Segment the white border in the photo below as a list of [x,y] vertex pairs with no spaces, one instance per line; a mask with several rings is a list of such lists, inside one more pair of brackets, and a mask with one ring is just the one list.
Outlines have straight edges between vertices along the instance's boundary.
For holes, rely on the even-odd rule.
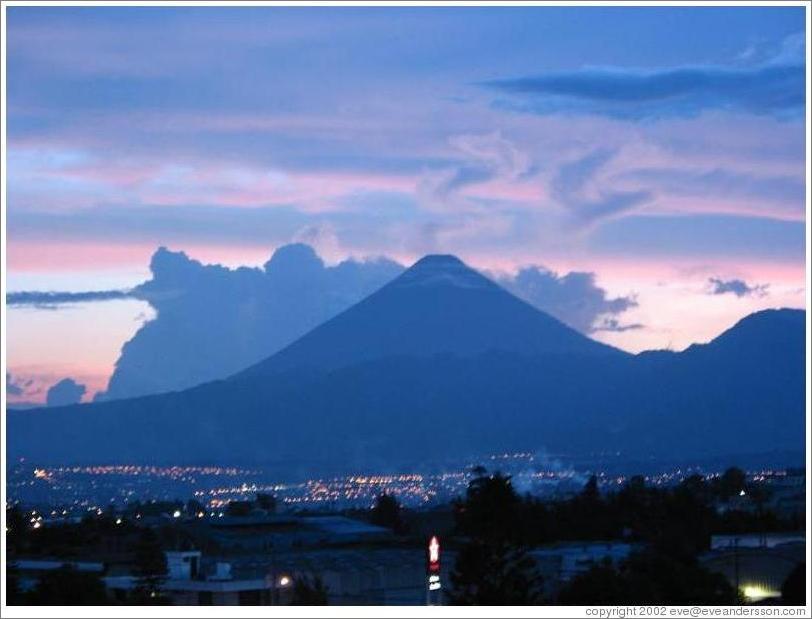
[[[203,6],[306,6],[323,7],[346,6],[364,7],[379,6],[432,7],[525,6],[570,7],[574,6],[671,7],[723,6],[728,7],[763,7],[790,6],[805,7],[806,61],[806,271],[806,525],[807,545],[810,539],[810,507],[812,459],[810,413],[812,409],[812,349],[810,312],[812,308],[810,233],[810,214],[812,146],[810,142],[810,67],[812,60],[810,45],[810,31],[812,8],[808,1],[673,1],[660,2],[625,0],[553,2],[524,1],[486,2],[469,0],[432,2],[423,0],[383,2],[355,1],[225,1],[203,0],[188,2],[179,1],[133,0],[119,2],[83,0],[69,2],[41,1],[4,1],[0,10],[0,67],[3,77],[0,89],[3,118],[0,122],[2,157],[0,172],[0,226],[2,250],[0,257],[0,289],[4,298],[0,311],[0,347],[3,391],[0,395],[2,426],[2,468],[0,472],[2,505],[6,503],[6,458],[5,447],[6,425],[6,339],[4,335],[6,322],[6,210],[7,206],[6,157],[6,8],[20,6],[131,6],[159,6],[180,7]],[[506,612],[492,607],[330,607],[317,608],[297,607],[134,607],[130,606],[74,607],[6,607],[5,534],[0,539],[0,608],[4,617],[107,617],[114,613],[122,617],[142,617],[147,612],[157,617],[263,617],[487,617]],[[638,617],[642,608],[654,609],[654,606],[600,607],[572,607],[540,606],[536,607],[510,607],[510,615],[518,617],[584,617],[588,611],[604,610],[602,617]],[[709,614],[710,607],[681,607],[669,606],[665,616],[707,617],[722,616],[721,611],[734,610],[741,607],[716,607],[719,613]],[[812,587],[812,567],[807,560],[806,608],[796,608],[796,617],[811,617]],[[5,532],[5,509],[1,509],[0,521]]]

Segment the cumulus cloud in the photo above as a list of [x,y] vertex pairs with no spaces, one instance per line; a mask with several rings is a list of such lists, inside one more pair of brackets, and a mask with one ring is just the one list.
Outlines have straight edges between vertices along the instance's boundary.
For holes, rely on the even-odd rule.
[[586,334],[601,330],[610,330],[617,331],[640,327],[642,325],[621,325],[614,317],[638,305],[634,296],[625,296],[610,298],[605,290],[596,284],[594,272],[572,272],[562,275],[538,266],[529,266],[521,269],[513,276],[502,276],[495,279],[498,283],[522,299],[555,317],[571,327]]
[[683,66],[653,70],[613,67],[589,67],[577,70],[489,81],[484,86],[515,97],[500,104],[517,110],[542,114],[564,113],[577,114],[594,114],[626,119],[693,117],[707,110],[721,110],[779,117],[801,117],[805,103],[805,73],[803,48],[797,37],[789,37],[780,51],[768,60],[752,66],[717,65]]
[[753,296],[762,297],[768,294],[768,284],[759,284],[751,285],[740,279],[733,279],[725,280],[715,277],[711,277],[708,281],[708,290],[711,295],[719,295],[731,293],[738,297]]
[[304,226],[293,235],[293,242],[308,245],[317,251],[320,255],[325,256],[338,255],[341,250],[341,245],[334,226],[329,222],[320,222]]
[[617,151],[609,149],[596,149],[582,157],[568,162],[560,166],[550,185],[551,195],[556,201],[567,209],[575,222],[581,224],[588,224],[629,210],[650,201],[653,196],[646,190],[632,191],[609,190],[602,187],[598,182],[598,175],[615,156]]
[[86,392],[86,386],[77,382],[70,378],[65,378],[52,386],[47,390],[46,400],[47,406],[64,406],[79,403]]
[[147,301],[155,309],[156,317],[142,325],[133,338],[124,345],[107,389],[98,399],[113,399],[181,389],[228,376],[272,354],[388,282],[404,269],[389,259],[348,260],[328,267],[309,245],[298,243],[280,247],[262,267],[229,269],[220,265],[205,265],[183,253],[161,248],[154,253],[150,266],[152,278],[132,290],[133,297]]
[[109,290],[103,291],[63,292],[47,291],[22,291],[6,293],[6,304],[10,306],[31,306],[43,309],[49,309],[68,304],[124,299],[132,297],[131,292],[124,290]]

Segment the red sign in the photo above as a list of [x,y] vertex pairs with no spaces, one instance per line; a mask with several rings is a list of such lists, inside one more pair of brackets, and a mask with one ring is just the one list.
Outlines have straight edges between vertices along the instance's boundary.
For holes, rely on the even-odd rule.
[[429,574],[439,574],[440,570],[440,546],[438,538],[436,536],[432,536],[429,541],[427,547],[427,569]]

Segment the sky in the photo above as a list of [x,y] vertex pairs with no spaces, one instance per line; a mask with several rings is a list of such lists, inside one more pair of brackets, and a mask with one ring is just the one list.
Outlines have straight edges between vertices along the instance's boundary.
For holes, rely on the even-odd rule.
[[[9,7],[7,11],[7,289],[13,292],[122,290],[148,280],[150,256],[162,245],[209,264],[262,265],[276,248],[291,242],[308,242],[330,264],[349,257],[387,256],[407,265],[426,253],[454,253],[476,268],[509,275],[534,265],[563,276],[587,272],[608,295],[635,300],[591,336],[632,352],[708,341],[752,311],[769,307],[805,307],[805,48],[803,7],[517,7],[331,8]],[[46,401],[48,387],[67,377],[86,387],[84,400],[105,387],[122,346],[155,311],[144,301],[121,298],[43,306],[9,306],[7,364],[12,379],[9,400]]]

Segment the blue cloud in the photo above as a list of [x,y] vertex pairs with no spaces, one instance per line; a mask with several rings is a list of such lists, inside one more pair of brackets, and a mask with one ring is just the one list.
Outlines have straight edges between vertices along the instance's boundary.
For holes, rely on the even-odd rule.
[[757,296],[761,297],[767,295],[768,284],[756,285],[750,285],[746,282],[740,279],[721,280],[721,278],[713,277],[708,280],[710,294],[718,295],[731,293],[738,297],[751,296]]
[[78,383],[70,378],[66,378],[58,382],[48,389],[46,398],[47,406],[65,406],[79,403],[86,390],[86,386]]
[[656,70],[621,68],[588,68],[566,72],[552,72],[542,75],[487,81],[484,86],[515,97],[495,102],[498,106],[520,111],[544,114],[566,113],[603,115],[623,119],[639,119],[695,116],[707,110],[720,110],[766,115],[782,118],[796,118],[802,116],[805,105],[805,70],[802,55],[782,56],[777,61],[749,67],[717,66],[688,66]]
[[488,166],[471,164],[473,165],[464,165],[460,167],[454,172],[453,176],[439,186],[436,191],[438,195],[445,196],[451,193],[467,186],[485,182],[493,179],[496,175],[496,171]]
[[512,293],[538,308],[550,314],[575,329],[587,334],[600,330],[626,330],[633,327],[620,324],[614,317],[638,305],[634,296],[623,296],[610,298],[605,290],[595,283],[595,273],[575,271],[562,275],[538,266],[528,266],[519,270],[515,276],[495,278],[497,282]]
[[614,156],[616,151],[606,149],[598,149],[581,158],[567,163],[559,168],[551,184],[552,195],[561,204],[568,208],[577,223],[586,224],[621,213],[651,200],[652,193],[644,190],[630,191],[608,190],[598,189],[593,196],[584,193],[589,183]]
[[54,308],[60,305],[89,302],[115,300],[129,298],[133,296],[126,290],[107,290],[105,291],[63,292],[51,291],[21,291],[6,293],[6,304],[10,306],[32,306],[42,309]]

